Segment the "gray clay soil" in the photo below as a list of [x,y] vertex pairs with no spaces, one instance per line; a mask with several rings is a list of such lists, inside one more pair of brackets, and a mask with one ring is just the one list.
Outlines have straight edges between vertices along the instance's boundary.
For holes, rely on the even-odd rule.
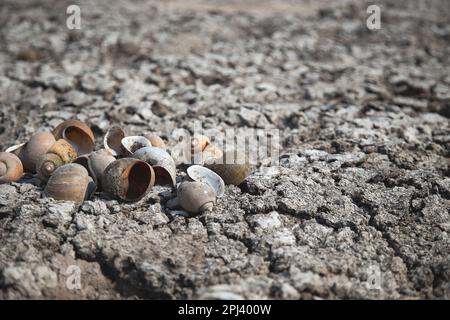
[[[22,142],[39,128],[52,128],[63,120],[75,117],[92,125],[100,149],[102,137],[110,126],[116,123],[137,134],[150,130],[159,132],[170,146],[176,133],[183,129],[191,130],[195,120],[202,121],[205,130],[238,128],[242,131],[280,128],[279,166],[268,168],[269,176],[252,175],[240,187],[230,186],[213,211],[187,218],[168,208],[165,203],[175,196],[166,187],[157,187],[139,203],[124,204],[99,194],[79,207],[71,203],[43,198],[39,180],[28,175],[19,182],[0,186],[0,299],[54,298],[171,299],[220,298],[331,299],[364,298],[385,299],[450,298],[449,218],[450,198],[450,1],[377,1],[381,8],[381,30],[366,29],[366,1],[138,1],[32,1],[0,0],[0,149]],[[66,29],[66,7],[73,2],[81,5],[82,27],[80,31]],[[81,289],[75,290],[69,285],[75,270],[80,270]]]

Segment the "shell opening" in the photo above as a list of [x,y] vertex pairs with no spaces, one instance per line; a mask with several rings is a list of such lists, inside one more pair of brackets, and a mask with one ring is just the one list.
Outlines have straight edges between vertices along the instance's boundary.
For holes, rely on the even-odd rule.
[[146,145],[138,141],[137,141],[133,143],[129,148],[130,153],[133,153],[138,150],[142,148],[146,147]]
[[138,162],[132,166],[129,170],[128,176],[129,186],[126,195],[127,199],[132,200],[139,199],[144,194],[145,194],[150,184],[152,176],[151,167],[150,169],[149,165],[143,162]]
[[104,146],[106,150],[110,151],[112,155],[122,155],[123,151],[123,147],[121,142],[124,137],[125,139],[125,132],[119,127],[115,126],[111,128],[110,128],[106,134],[104,140]]
[[73,126],[65,129],[63,136],[64,139],[71,143],[76,150],[79,155],[90,153],[93,149],[94,145],[89,135],[79,128]]
[[174,184],[172,177],[166,169],[162,167],[154,166],[156,167],[153,167],[155,173],[156,179],[156,183],[160,185],[169,185],[173,186]]

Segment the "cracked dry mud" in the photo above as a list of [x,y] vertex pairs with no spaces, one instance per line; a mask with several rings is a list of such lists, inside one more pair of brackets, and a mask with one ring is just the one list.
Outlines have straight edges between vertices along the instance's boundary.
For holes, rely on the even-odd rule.
[[[280,162],[267,177],[252,175],[239,187],[227,186],[226,193],[212,212],[189,218],[172,214],[165,203],[174,196],[165,187],[157,187],[142,201],[125,205],[99,194],[79,207],[71,203],[42,198],[40,182],[29,174],[19,182],[0,186],[0,299],[55,298],[247,298],[304,299],[382,298],[450,298],[449,212],[450,204],[450,54],[449,1],[441,0],[424,7],[422,1],[378,1],[382,9],[382,29],[370,32],[365,25],[367,1],[256,1],[166,1],[24,1],[2,0],[0,6],[0,149],[25,140],[39,128],[51,128],[63,120],[75,117],[90,124],[98,137],[97,149],[106,130],[113,124],[122,124],[131,134],[149,130],[159,132],[170,145],[179,129],[192,130],[194,120],[202,121],[206,132],[236,127],[243,132],[254,129],[280,129]],[[82,5],[82,30],[72,32],[66,28],[66,6],[72,2]],[[81,290],[69,290],[70,266],[77,266],[81,272]]]

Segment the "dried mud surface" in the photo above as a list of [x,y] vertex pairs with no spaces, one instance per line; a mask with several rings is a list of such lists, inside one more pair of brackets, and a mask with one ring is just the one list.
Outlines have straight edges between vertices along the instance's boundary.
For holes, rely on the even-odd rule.
[[[367,1],[252,1],[248,2],[228,1],[0,1],[0,149],[25,140],[39,128],[49,128],[73,116],[92,125],[101,147],[101,137],[111,124],[123,124],[131,134],[149,130],[158,131],[170,145],[179,129],[192,130],[194,120],[202,121],[205,129],[281,129],[280,163],[267,178],[252,174],[240,187],[230,186],[213,211],[189,219],[176,214],[165,205],[173,196],[167,188],[157,187],[139,203],[123,204],[99,194],[79,208],[73,204],[42,198],[39,180],[28,175],[19,182],[0,186],[0,299],[106,298],[119,299],[237,298],[316,299],[374,298],[379,299],[450,298],[449,212],[450,204],[450,54],[449,1],[441,0],[424,7],[421,1],[381,1],[382,30],[370,31],[365,27]],[[83,29],[71,32],[65,26],[65,9],[69,3],[81,3]],[[70,266],[77,266],[81,272],[81,290],[69,290]]]

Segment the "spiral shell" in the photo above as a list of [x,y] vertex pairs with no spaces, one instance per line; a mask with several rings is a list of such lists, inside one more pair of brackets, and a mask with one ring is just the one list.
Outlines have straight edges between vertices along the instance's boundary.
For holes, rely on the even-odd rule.
[[221,159],[216,159],[215,161],[210,163],[206,163],[205,166],[218,174],[223,180],[227,184],[238,185],[242,183],[251,173],[253,168],[250,163],[248,156],[243,153],[236,151],[231,151],[224,154]]
[[31,173],[36,173],[36,165],[40,157],[48,151],[48,150],[56,141],[52,133],[48,132],[38,132],[32,136],[28,142],[26,143],[8,148],[6,151],[14,154],[19,157],[23,165],[25,171]]
[[44,192],[45,196],[58,200],[72,201],[80,204],[85,200],[89,199],[95,190],[96,186],[91,177],[90,178],[87,171],[82,165],[71,163],[70,164],[66,164],[56,169],[49,179]]
[[65,164],[73,162],[76,159],[77,155],[76,151],[70,143],[63,139],[60,139],[52,145],[46,154],[42,155],[39,159],[36,166],[36,171],[39,178],[43,181],[47,181],[48,179],[58,167],[60,167]]
[[151,166],[145,162],[137,159],[129,158],[123,158],[110,163],[107,168],[106,168],[102,177],[102,186],[105,191],[115,197],[124,201],[137,201],[144,197],[150,190],[154,184],[155,178],[154,172]]
[[202,182],[192,181],[194,182],[186,181],[180,184],[177,190],[177,194],[178,202],[183,209],[188,212],[193,213],[199,213],[212,210],[216,202],[216,195],[214,191],[208,184]]
[[23,167],[22,163],[18,157],[14,154],[5,152],[0,152],[0,184],[18,181],[22,177],[23,173]]
[[207,168],[199,165],[191,165],[187,170],[187,175],[194,181],[203,182],[209,185],[215,192],[218,197],[222,197],[225,191],[225,185],[223,180],[218,174]]
[[135,158],[146,162],[152,166],[155,172],[156,178],[156,183],[160,185],[166,185],[168,184],[174,187],[176,183],[176,166],[174,161],[172,157],[165,151],[159,148],[155,147],[146,147],[140,149],[133,154],[133,158]]
[[98,189],[102,189],[101,182],[103,174],[105,170],[108,165],[116,160],[106,149],[102,149],[98,151],[93,152],[88,155],[84,155],[77,158],[74,162],[79,164],[86,168],[89,174],[97,185]]
[[68,120],[63,122],[59,125],[53,130],[53,134],[56,139],[63,139],[70,143],[75,149],[78,155],[82,155],[87,154],[93,151],[95,143],[95,137],[92,131],[89,126],[82,122],[77,120]]

